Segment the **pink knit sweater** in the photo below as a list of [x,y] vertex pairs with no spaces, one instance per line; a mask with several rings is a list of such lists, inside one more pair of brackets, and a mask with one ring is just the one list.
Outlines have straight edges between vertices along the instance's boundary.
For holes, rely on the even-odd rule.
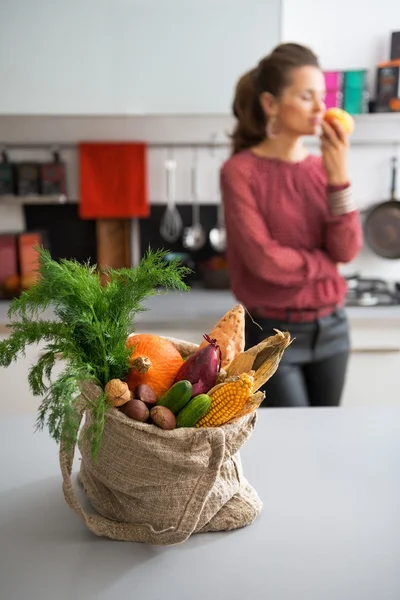
[[336,190],[327,186],[326,174],[320,157],[310,155],[303,161],[296,163],[260,157],[249,150],[234,155],[224,165],[221,172],[221,185],[227,232],[227,249],[232,289],[237,299],[249,309],[259,308],[274,309],[318,309],[343,304],[347,289],[346,282],[338,271],[337,264],[350,262],[361,248],[363,239],[359,215],[352,202],[350,186],[343,190]]

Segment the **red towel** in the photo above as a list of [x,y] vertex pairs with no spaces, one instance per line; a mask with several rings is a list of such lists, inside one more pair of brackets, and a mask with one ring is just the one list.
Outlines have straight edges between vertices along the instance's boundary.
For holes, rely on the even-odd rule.
[[80,196],[79,213],[82,219],[130,218],[147,217],[150,212],[148,200],[147,177],[147,146],[143,143],[80,143],[79,148],[80,182]]

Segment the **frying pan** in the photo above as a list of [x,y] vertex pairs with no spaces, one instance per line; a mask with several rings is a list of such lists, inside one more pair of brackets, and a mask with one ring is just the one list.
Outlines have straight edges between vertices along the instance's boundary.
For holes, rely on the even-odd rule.
[[365,239],[372,250],[379,256],[389,259],[400,259],[400,202],[396,197],[396,180],[398,159],[394,156],[391,161],[392,165],[391,187],[390,194],[390,200],[385,201],[376,205],[367,215],[364,226]]

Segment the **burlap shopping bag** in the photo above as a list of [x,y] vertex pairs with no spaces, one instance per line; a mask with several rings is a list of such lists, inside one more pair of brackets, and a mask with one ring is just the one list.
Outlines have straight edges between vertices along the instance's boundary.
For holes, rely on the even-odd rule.
[[98,514],[92,515],[85,512],[77,497],[71,481],[71,474],[74,451],[67,452],[62,443],[60,449],[60,462],[63,478],[63,490],[67,503],[83,520],[88,528],[95,534],[117,540],[143,542],[158,545],[178,544],[187,540],[192,534],[200,532],[233,530],[251,524],[261,512],[262,504],[256,492],[249,484],[243,474],[239,451],[254,430],[257,418],[256,412],[226,426],[207,428],[184,428],[168,431],[132,420],[116,409],[110,408],[106,413],[101,449],[96,462],[92,461],[90,444],[85,433],[90,424],[90,414],[84,411],[87,403],[96,399],[102,391],[95,384],[88,383],[83,386],[80,402],[82,415],[87,416],[79,438],[79,448],[82,457],[79,477],[90,503]]

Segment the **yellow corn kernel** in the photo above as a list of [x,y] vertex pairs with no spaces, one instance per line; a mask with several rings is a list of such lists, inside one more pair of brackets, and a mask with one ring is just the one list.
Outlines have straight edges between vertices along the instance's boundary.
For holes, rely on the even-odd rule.
[[217,387],[214,392],[209,393],[212,399],[211,407],[208,412],[201,418],[195,427],[213,427],[223,425],[232,419],[243,407],[248,401],[252,393],[252,388],[254,381],[254,377],[246,372],[233,380]]

